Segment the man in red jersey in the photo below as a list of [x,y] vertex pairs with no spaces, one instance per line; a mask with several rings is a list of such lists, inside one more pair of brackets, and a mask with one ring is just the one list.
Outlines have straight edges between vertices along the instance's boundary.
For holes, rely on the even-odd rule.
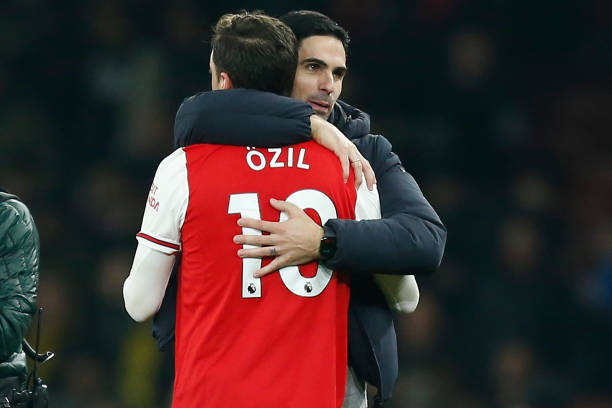
[[[313,218],[323,224],[330,218],[354,218],[357,195],[352,181],[344,182],[340,163],[332,153],[312,141],[297,145],[267,149],[201,144],[179,149],[164,159],[158,168],[147,202],[133,267],[124,287],[125,307],[135,320],[142,321],[154,314],[160,306],[176,255],[181,254],[181,269],[178,293],[173,408],[199,407],[341,407],[344,399],[347,364],[347,316],[349,296],[348,276],[315,263],[281,268],[279,272],[259,279],[252,274],[261,267],[262,259],[239,258],[231,238],[237,234],[261,234],[255,229],[238,227],[241,218],[284,220],[293,214],[280,213],[269,204],[276,198],[308,210]],[[210,64],[213,89],[252,88],[288,95],[291,91],[296,60],[294,34],[278,20],[255,12],[223,16],[216,25]]]

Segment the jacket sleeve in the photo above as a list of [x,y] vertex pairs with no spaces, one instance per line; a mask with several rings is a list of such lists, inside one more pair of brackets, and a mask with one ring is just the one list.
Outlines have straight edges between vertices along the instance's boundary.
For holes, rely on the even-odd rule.
[[224,144],[261,147],[259,146],[274,147],[300,143],[311,139],[310,120],[312,109],[309,105],[301,101],[267,92],[239,88],[227,90],[204,92],[185,99],[177,112],[174,131],[174,147],[176,148],[198,143]]
[[39,260],[39,239],[36,227],[26,206],[17,200],[8,200],[0,205],[0,278],[1,282],[0,291],[0,361],[5,361],[15,352],[20,349],[21,343],[36,308]]
[[326,225],[336,232],[337,248],[336,254],[325,263],[329,268],[347,270],[353,273],[369,274],[373,273],[386,274],[430,274],[440,265],[446,241],[446,229],[434,210],[424,197],[413,177],[404,170],[398,157],[391,150],[391,145],[385,137],[368,135],[355,141],[361,152],[372,164],[377,177],[381,206],[382,219],[360,221],[336,219],[327,220]]

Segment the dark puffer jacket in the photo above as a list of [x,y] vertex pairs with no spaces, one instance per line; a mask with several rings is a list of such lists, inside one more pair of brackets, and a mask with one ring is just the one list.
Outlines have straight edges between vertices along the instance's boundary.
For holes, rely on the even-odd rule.
[[0,379],[11,377],[18,377],[23,384],[27,375],[26,359],[21,344],[36,308],[39,264],[39,238],[37,230],[28,208],[15,196],[7,193],[0,189]]

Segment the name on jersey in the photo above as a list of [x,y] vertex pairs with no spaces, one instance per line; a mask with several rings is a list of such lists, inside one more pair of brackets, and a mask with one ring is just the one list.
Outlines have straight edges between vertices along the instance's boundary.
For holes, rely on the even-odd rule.
[[253,170],[260,171],[267,167],[274,168],[295,167],[307,170],[311,167],[306,161],[306,149],[304,148],[294,149],[293,147],[283,148],[268,148],[267,152],[272,153],[272,156],[266,155],[253,147],[247,147],[247,152],[245,157],[247,165]]

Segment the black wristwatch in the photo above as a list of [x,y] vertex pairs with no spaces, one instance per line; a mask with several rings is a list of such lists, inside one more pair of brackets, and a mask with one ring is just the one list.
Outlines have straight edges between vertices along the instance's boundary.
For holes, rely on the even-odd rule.
[[337,247],[336,244],[336,236],[335,231],[328,227],[324,225],[323,227],[324,231],[324,235],[321,239],[319,251],[321,261],[326,261],[332,258],[336,252]]

